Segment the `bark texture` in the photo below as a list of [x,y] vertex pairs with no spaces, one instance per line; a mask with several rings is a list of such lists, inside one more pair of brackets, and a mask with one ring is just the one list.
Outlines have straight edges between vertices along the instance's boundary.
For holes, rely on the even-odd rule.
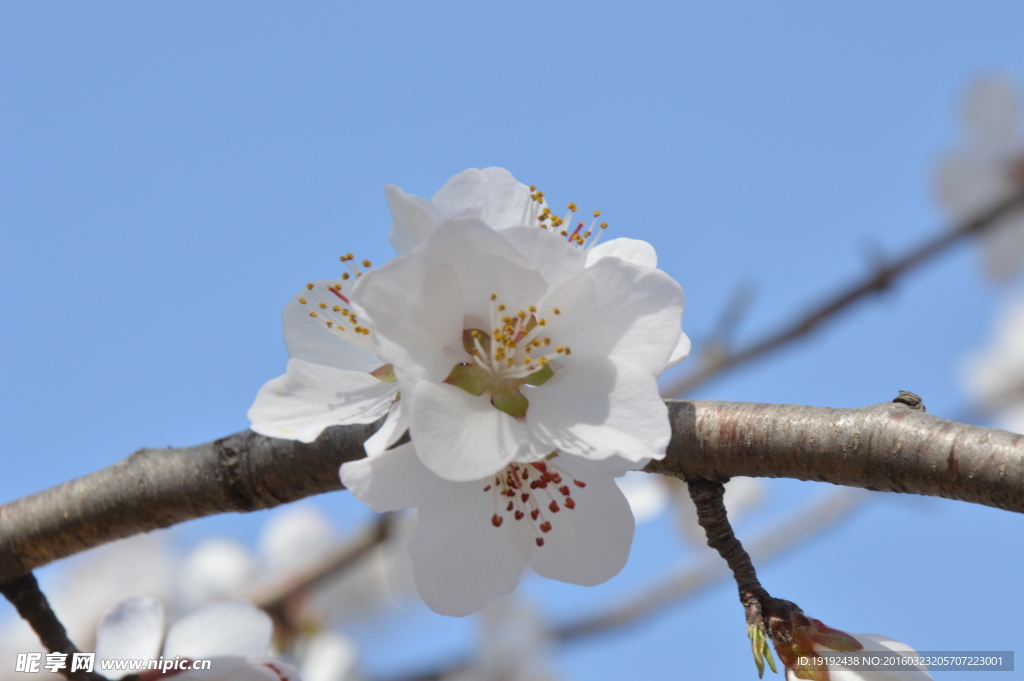
[[[734,476],[794,478],[876,490],[931,495],[1024,512],[1024,436],[944,420],[899,402],[854,409],[707,401],[667,401],[674,434],[665,460],[652,462],[645,470],[691,480],[721,481]],[[308,496],[343,488],[337,475],[340,464],[363,456],[362,444],[377,425],[333,427],[311,444],[268,438],[246,431],[210,443],[178,449],[143,449],[108,468],[0,506],[0,583],[11,580],[45,564],[112,540],[211,514],[265,509]]]

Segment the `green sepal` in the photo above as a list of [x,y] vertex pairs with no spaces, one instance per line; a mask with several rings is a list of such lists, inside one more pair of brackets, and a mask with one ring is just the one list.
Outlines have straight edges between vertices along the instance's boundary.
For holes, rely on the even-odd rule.
[[484,392],[485,388],[482,372],[476,365],[460,364],[454,367],[444,382],[464,390],[471,395],[480,395]]
[[542,385],[554,376],[554,372],[549,365],[545,364],[541,368],[525,377],[525,384],[532,386],[538,386]]
[[765,658],[767,658],[768,665],[774,673],[778,673],[775,661],[769,645],[765,631],[762,627],[753,624],[748,626],[748,636],[751,641],[751,648],[759,678],[763,678],[765,667]]
[[495,408],[516,418],[521,418],[525,417],[528,406],[528,399],[517,390],[503,390],[492,395],[491,403]]
[[394,372],[394,368],[392,364],[385,364],[370,372],[370,375],[383,382],[390,383],[398,382]]
[[473,356],[477,355],[476,346],[474,340],[473,333],[477,332],[477,338],[485,354],[489,356],[491,351],[490,347],[491,343],[491,338],[489,334],[479,329],[464,329],[462,338],[463,346],[467,353]]

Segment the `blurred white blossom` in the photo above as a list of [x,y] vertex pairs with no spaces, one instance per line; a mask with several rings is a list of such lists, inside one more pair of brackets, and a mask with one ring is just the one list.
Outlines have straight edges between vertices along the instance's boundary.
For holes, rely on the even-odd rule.
[[1005,304],[996,321],[993,335],[987,347],[970,355],[965,364],[964,379],[968,392],[978,407],[996,414],[999,427],[1024,434],[1024,298],[1016,297]]
[[[940,199],[957,221],[970,220],[1020,190],[1024,181],[1024,150],[1020,137],[1020,105],[1015,87],[1010,81],[996,77],[988,77],[977,82],[968,92],[964,102],[961,118],[966,135],[966,142],[961,149],[945,158],[938,167],[937,180]],[[982,253],[984,269],[993,280],[1002,281],[1013,277],[1019,270],[1024,259],[1024,211],[1019,210],[1005,216],[982,236]]]

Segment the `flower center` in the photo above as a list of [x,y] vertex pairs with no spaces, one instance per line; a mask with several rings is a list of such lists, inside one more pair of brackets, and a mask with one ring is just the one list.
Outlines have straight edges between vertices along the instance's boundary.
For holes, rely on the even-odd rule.
[[496,528],[502,527],[506,514],[516,522],[528,518],[534,528],[536,546],[545,546],[544,536],[552,530],[552,517],[564,507],[571,510],[576,508],[575,500],[571,496],[572,489],[569,483],[579,488],[585,488],[587,483],[576,479],[549,461],[542,461],[526,464],[511,463],[495,476],[482,490],[493,494],[495,511],[491,518],[491,524]]
[[[544,192],[531,185],[531,201],[524,210],[522,224],[528,225],[538,222],[540,227],[554,231],[565,237],[574,245],[587,249],[594,247],[600,239],[604,229],[608,227],[608,222],[597,223],[601,211],[594,211],[590,226],[586,228],[586,223],[581,221],[569,232],[575,220],[574,214],[578,211],[577,205],[571,201],[567,206],[567,212],[564,217],[560,217],[552,212],[550,208],[545,205]],[[595,227],[600,228],[595,233]],[[590,240],[591,235],[595,237]]]
[[[571,355],[570,346],[555,346],[551,350],[551,339],[542,333],[548,321],[539,316],[536,306],[509,315],[504,304],[497,303],[497,294],[491,293],[492,332],[488,333],[480,329],[466,329],[463,333],[463,346],[472,357],[472,362],[456,365],[445,381],[474,395],[489,393],[494,407],[516,418],[525,417],[529,402],[520,390],[523,385],[540,386],[556,374],[550,361],[561,355]],[[553,314],[562,314],[558,308],[552,308]]]

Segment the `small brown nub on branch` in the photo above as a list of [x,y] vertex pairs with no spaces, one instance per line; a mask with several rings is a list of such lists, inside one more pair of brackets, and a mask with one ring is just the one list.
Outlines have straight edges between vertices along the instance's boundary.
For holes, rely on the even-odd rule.
[[926,408],[921,397],[914,393],[907,391],[900,390],[898,396],[892,400],[895,403],[903,404],[912,409],[923,411],[926,411]]

